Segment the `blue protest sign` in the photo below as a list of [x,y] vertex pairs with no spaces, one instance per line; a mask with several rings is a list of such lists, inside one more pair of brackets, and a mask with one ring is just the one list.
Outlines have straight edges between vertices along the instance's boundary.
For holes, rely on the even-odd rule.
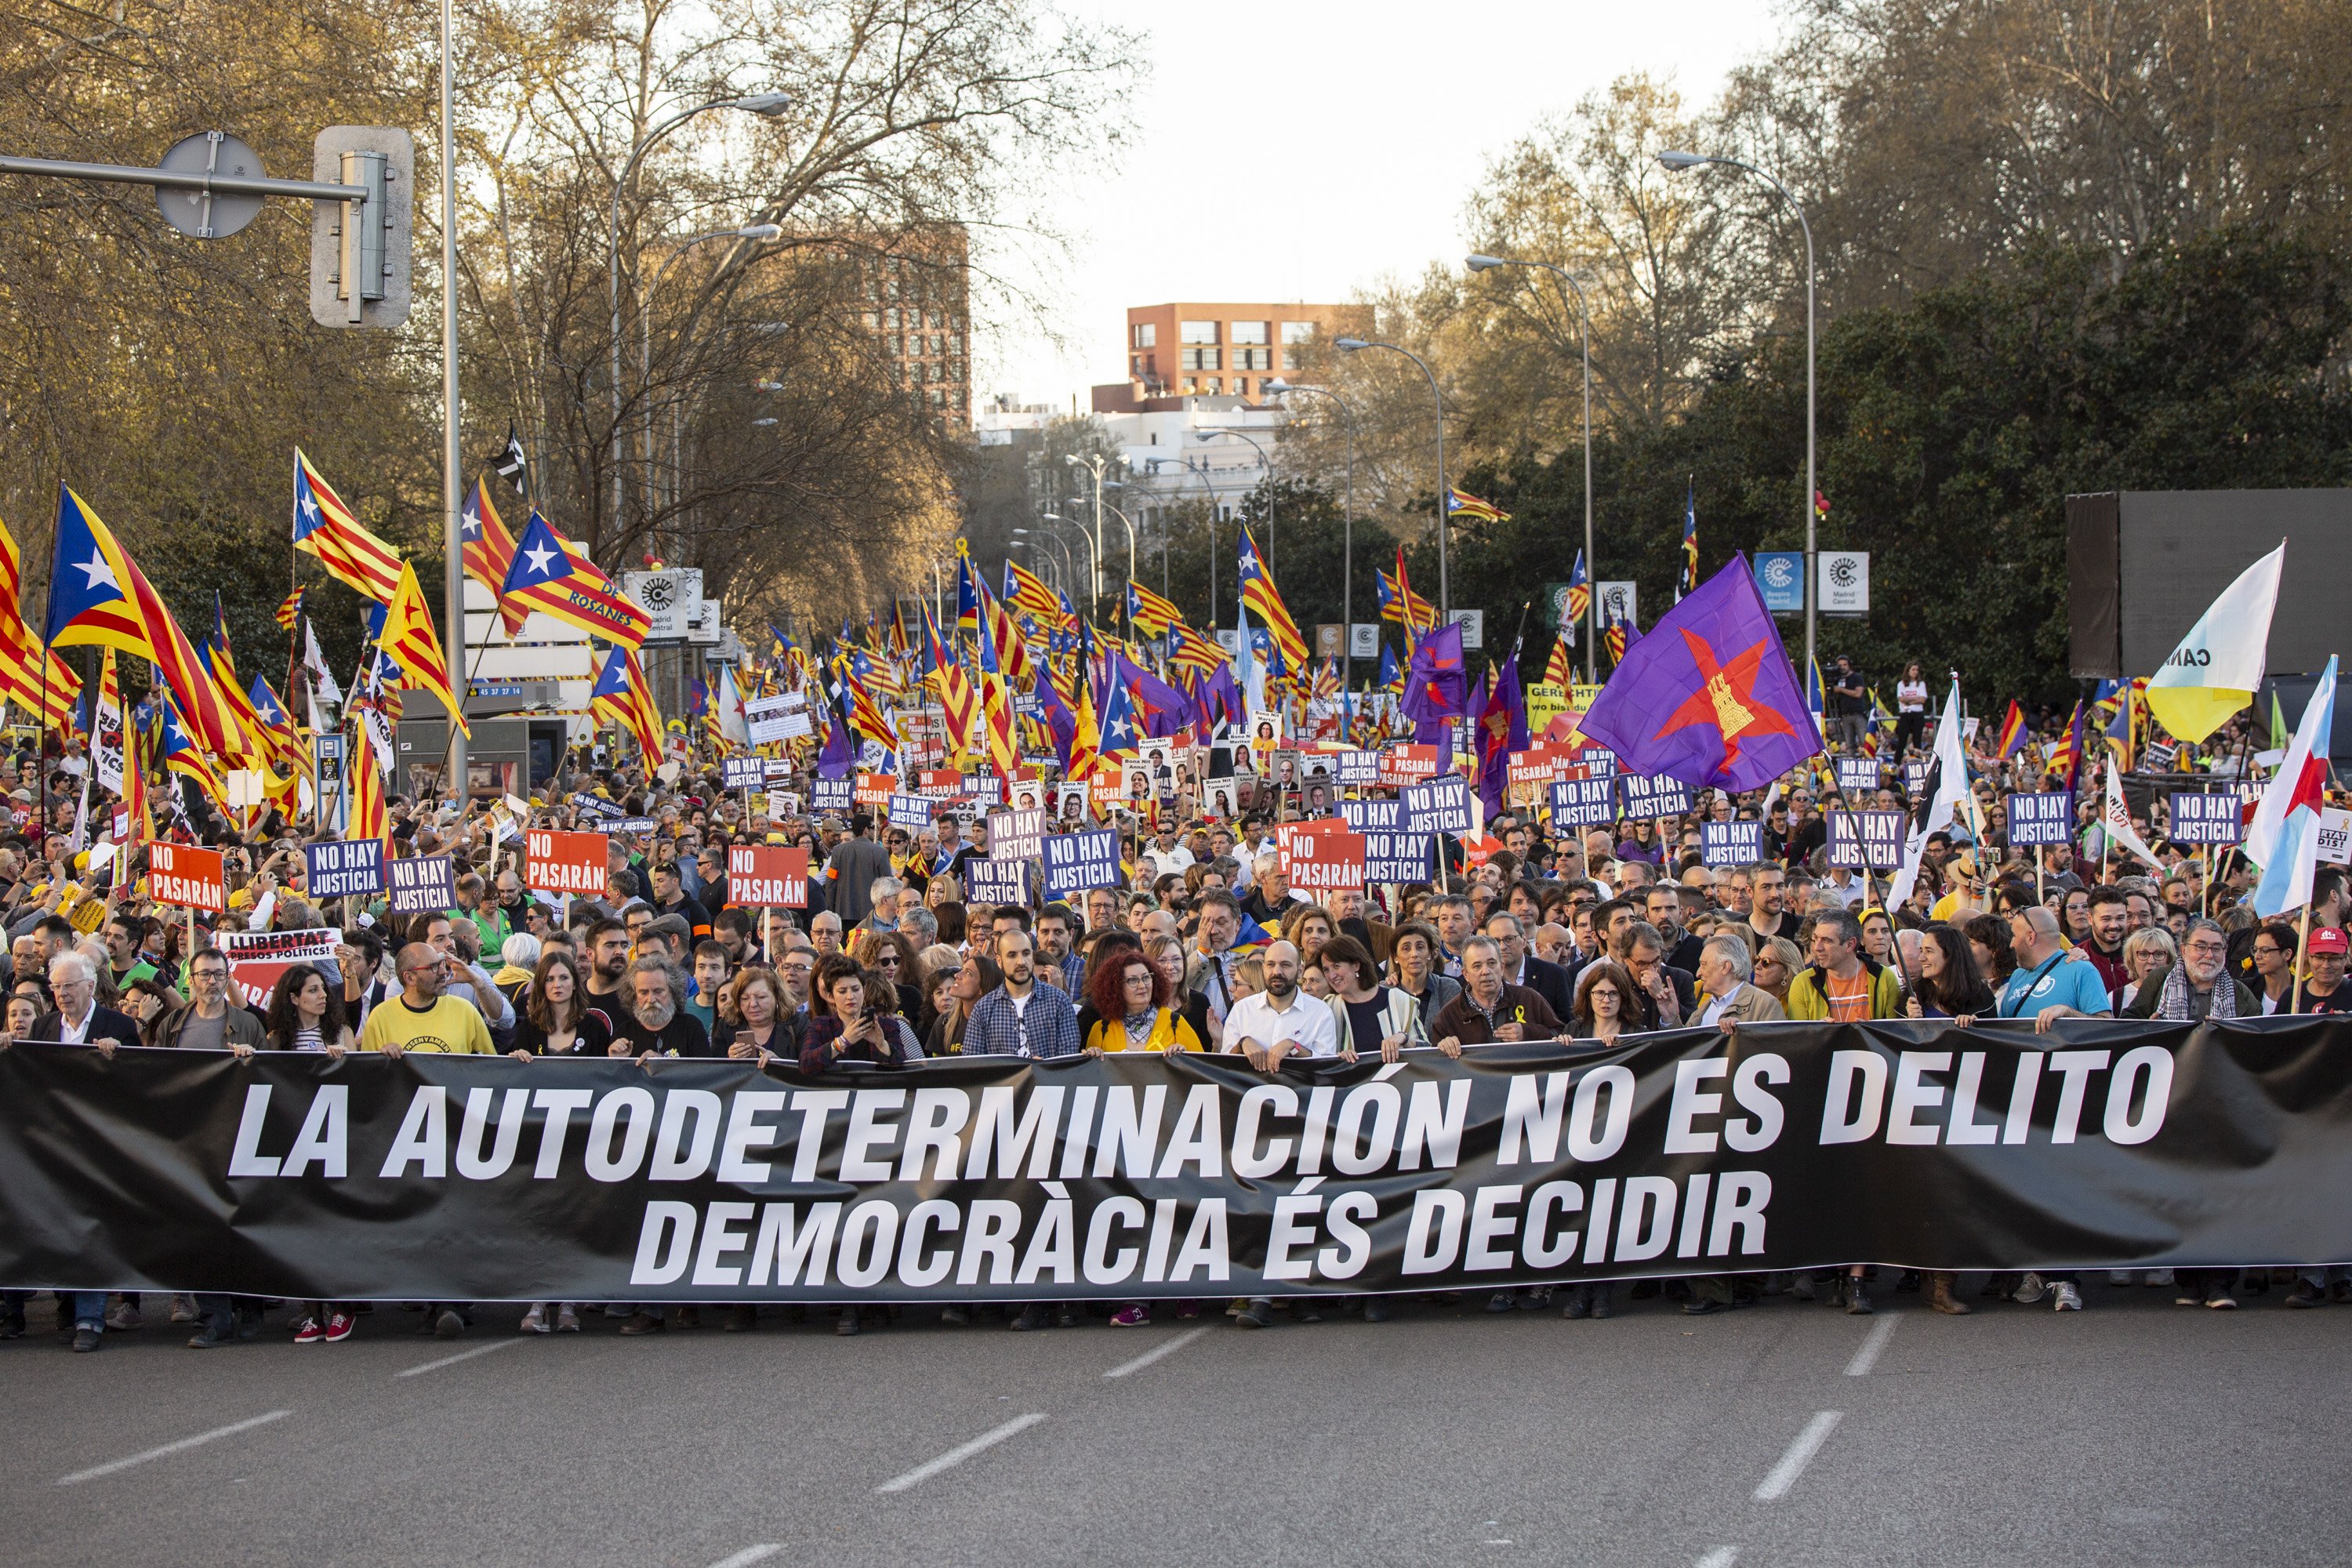
[[1433,832],[1408,832],[1393,826],[1380,828],[1358,827],[1366,842],[1366,883],[1399,884],[1424,880],[1430,876],[1435,843]]
[[380,839],[317,842],[305,847],[307,896],[313,900],[351,896],[369,896],[383,889],[383,842]]
[[1405,809],[1403,801],[1394,798],[1347,799],[1336,803],[1337,813],[1355,831],[1360,833],[1377,829],[1402,830],[1405,825]]
[[446,912],[456,907],[453,859],[448,855],[395,859],[389,866],[390,912],[396,914]]
[[1705,822],[1701,827],[1701,862],[1710,867],[1751,865],[1763,860],[1762,823],[1754,821]]
[[743,789],[761,787],[766,781],[766,759],[754,756],[728,757],[722,760],[722,786],[728,789]]
[[1631,818],[1652,818],[1689,813],[1693,805],[1690,785],[1663,774],[1643,775],[1622,774],[1617,780],[1622,791],[1624,816]]
[[1441,831],[1464,835],[1471,830],[1468,781],[1459,773],[1447,773],[1421,784],[1404,785],[1402,793],[1406,828],[1414,833]]
[[1066,899],[1098,888],[1116,888],[1121,885],[1118,832],[1106,828],[1049,837],[1044,840],[1045,892],[1048,900]]
[[1614,822],[1616,816],[1616,781],[1614,776],[1557,781],[1551,786],[1552,826],[1556,828],[1606,826]]
[[2181,792],[2170,795],[2169,837],[2181,844],[2231,845],[2242,842],[2243,830],[2242,801],[2234,791],[2217,794]]
[[961,874],[966,907],[977,910],[992,905],[1027,905],[1032,903],[1030,868],[1026,861],[979,859],[967,860]]
[[1898,867],[1902,862],[1909,819],[1905,812],[1838,810],[1829,813],[1828,864],[1857,868],[1865,865],[1885,870]]
[[853,778],[844,777],[839,779],[812,779],[809,787],[810,806],[813,811],[846,810],[853,805],[855,784]]
[[2009,795],[2006,799],[2009,844],[2015,847],[2036,847],[2071,843],[2075,822],[2074,795],[2071,790]]

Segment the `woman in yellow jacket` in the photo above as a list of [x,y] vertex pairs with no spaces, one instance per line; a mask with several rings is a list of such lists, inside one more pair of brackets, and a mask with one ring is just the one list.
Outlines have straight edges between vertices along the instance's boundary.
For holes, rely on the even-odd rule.
[[1087,1004],[1077,1015],[1082,1044],[1088,1055],[1098,1055],[1133,1051],[1202,1051],[1206,1048],[1190,1021],[1171,1005],[1173,990],[1169,975],[1134,946],[1116,949],[1096,963],[1088,983]]
[[[1099,952],[1087,986],[1088,999],[1076,1018],[1084,1048],[1090,1057],[1133,1051],[1203,1051],[1203,1043],[1189,1020],[1170,1004],[1173,989],[1170,976],[1139,949],[1123,945]],[[1114,1327],[1142,1326],[1150,1322],[1150,1308],[1145,1301],[1123,1302],[1109,1321]],[[1196,1318],[1200,1310],[1197,1301],[1186,1300],[1174,1304],[1179,1319]]]

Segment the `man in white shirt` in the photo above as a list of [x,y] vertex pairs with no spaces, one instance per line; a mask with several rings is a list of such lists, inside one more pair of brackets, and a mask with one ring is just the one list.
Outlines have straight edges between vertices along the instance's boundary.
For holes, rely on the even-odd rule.
[[1288,1054],[1328,1058],[1339,1054],[1336,1021],[1328,1006],[1298,989],[1301,967],[1298,951],[1288,942],[1275,942],[1261,955],[1265,990],[1234,1002],[1226,1015],[1223,1034],[1225,1051],[1238,1050],[1259,1070],[1273,1071]]
[[1171,874],[1180,875],[1195,862],[1190,849],[1178,843],[1173,824],[1164,823],[1160,832],[1143,852],[1144,858],[1151,865],[1154,878]]

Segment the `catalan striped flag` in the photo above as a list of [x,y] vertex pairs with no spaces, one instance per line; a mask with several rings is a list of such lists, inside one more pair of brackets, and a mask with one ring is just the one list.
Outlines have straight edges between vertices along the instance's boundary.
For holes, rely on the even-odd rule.
[[298,447],[295,453],[292,536],[295,547],[317,558],[330,574],[375,603],[389,604],[399,584],[402,558],[389,543],[368,531]]
[[229,803],[224,781],[194,738],[174,697],[167,696],[162,735],[162,760],[166,771],[193,780],[224,818],[235,822],[240,816]]
[[1255,545],[1250,531],[1244,524],[1239,563],[1242,603],[1259,616],[1271,634],[1287,668],[1294,673],[1307,670],[1309,656],[1306,644]]
[[662,759],[660,721],[635,653],[617,645],[608,650],[591,695],[590,711],[593,719],[614,723],[636,741],[646,767],[657,768]]
[[528,610],[541,610],[591,635],[637,651],[651,631],[651,619],[576,547],[569,544],[534,507],[515,549],[499,593],[502,609],[509,600]]
[[346,753],[348,814],[344,837],[350,841],[387,840],[390,828],[383,783],[373,744],[364,732],[355,736]]
[[995,605],[990,605],[982,617],[978,642],[980,657],[978,689],[981,726],[985,741],[985,759],[1002,778],[1008,780],[1014,776],[1018,757],[1013,718],[1013,689],[1000,658],[996,623],[1003,618]]
[[1490,503],[1449,486],[1446,492],[1446,509],[1449,518],[1460,518],[1476,521],[1497,522],[1509,521],[1509,515]]
[[453,687],[451,673],[413,564],[404,563],[377,643],[385,655],[400,667],[409,685],[428,691],[441,703],[463,735],[471,732]]
[[957,560],[957,616],[955,626],[957,630],[978,630],[982,586],[969,555],[968,542],[960,536],[955,542]]
[[275,616],[278,624],[290,634],[296,630],[307,590],[302,586],[294,587],[276,609]]
[[1059,598],[1054,589],[1026,568],[1008,558],[1005,563],[1003,599],[1016,611],[1036,616],[1042,624],[1058,624],[1061,613]]
[[1570,655],[1567,630],[1563,628],[1562,635],[1555,643],[1543,678],[1546,682],[1556,685],[1565,690],[1573,686],[1573,663]]
[[1685,518],[1681,546],[1682,568],[1675,592],[1676,603],[1685,595],[1696,590],[1698,579],[1699,551],[1695,507],[1695,489],[1686,489]]
[[2084,723],[2084,710],[2083,703],[2077,700],[2065,734],[2050,752],[2047,765],[2048,772],[2063,774],[2069,788],[2074,784],[2082,757]]
[[50,729],[64,730],[72,724],[82,686],[77,673],[65,662],[49,658],[24,617],[21,604],[21,560],[12,534],[0,523],[0,698],[22,707]]
[[1435,605],[1412,593],[1400,546],[1396,572],[1377,571],[1377,595],[1381,619],[1405,625],[1412,631],[1424,631],[1433,628],[1436,618]]
[[1222,647],[1209,637],[1192,628],[1181,620],[1176,620],[1170,628],[1171,667],[1177,671],[1191,670],[1205,674],[1225,666],[1228,658]]
[[503,591],[512,563],[516,543],[482,480],[478,478],[461,510],[462,563],[467,575],[497,599],[503,629],[510,639],[519,636],[530,611],[526,605],[508,602]]
[[152,586],[87,503],[61,484],[44,639],[53,647],[75,646],[112,647],[152,662],[173,698],[195,743],[216,754],[233,756],[243,751],[236,720],[215,686],[203,662]]
[[926,678],[940,696],[946,722],[948,742],[952,760],[959,763],[982,755],[986,746],[979,729],[977,696],[966,668],[947,652],[928,607],[920,612],[929,658],[934,666]]
[[1182,620],[1181,613],[1172,602],[1131,579],[1128,584],[1128,613],[1132,623],[1148,636],[1161,637],[1168,634],[1171,626]]
[[1578,627],[1584,623],[1591,604],[1591,582],[1583,552],[1580,550],[1577,553],[1568,585],[1566,622],[1562,628],[1570,646],[1574,647]]
[[215,591],[215,622],[211,635],[199,648],[198,653],[224,701],[237,721],[240,744],[227,755],[258,765],[267,760],[268,742],[260,733],[262,722],[238,678],[231,650],[220,595]]

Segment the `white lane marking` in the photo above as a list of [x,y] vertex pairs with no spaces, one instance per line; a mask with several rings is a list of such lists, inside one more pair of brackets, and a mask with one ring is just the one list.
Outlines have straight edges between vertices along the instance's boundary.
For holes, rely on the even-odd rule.
[[1104,1379],[1119,1379],[1148,1366],[1198,1339],[1209,1331],[1208,1326],[1201,1326],[1179,1334],[1130,1361],[1102,1373]]
[[479,1356],[531,1342],[528,1339],[519,1338],[491,1342],[394,1373],[396,1378],[412,1377]]
[[711,1564],[709,1568],[748,1568],[780,1552],[783,1549],[780,1543],[764,1543],[750,1546]]
[[1738,1560],[1739,1549],[1736,1544],[1715,1547],[1695,1561],[1693,1568],[1732,1568]]
[[1046,1419],[1045,1413],[1031,1413],[1015,1418],[876,1488],[876,1493],[889,1494],[907,1490]]
[[270,1423],[293,1413],[283,1409],[265,1414],[67,1475],[54,1483],[58,1486],[71,1486],[103,1477],[156,1459],[173,1455]]
[[1775,1501],[1788,1493],[1842,1419],[1843,1411],[1818,1412],[1793,1441],[1779,1462],[1754,1491],[1755,1501]]
[[1899,1316],[1881,1314],[1845,1368],[1845,1376],[1859,1377],[1868,1374],[1875,1365],[1888,1340],[1902,1320]]

